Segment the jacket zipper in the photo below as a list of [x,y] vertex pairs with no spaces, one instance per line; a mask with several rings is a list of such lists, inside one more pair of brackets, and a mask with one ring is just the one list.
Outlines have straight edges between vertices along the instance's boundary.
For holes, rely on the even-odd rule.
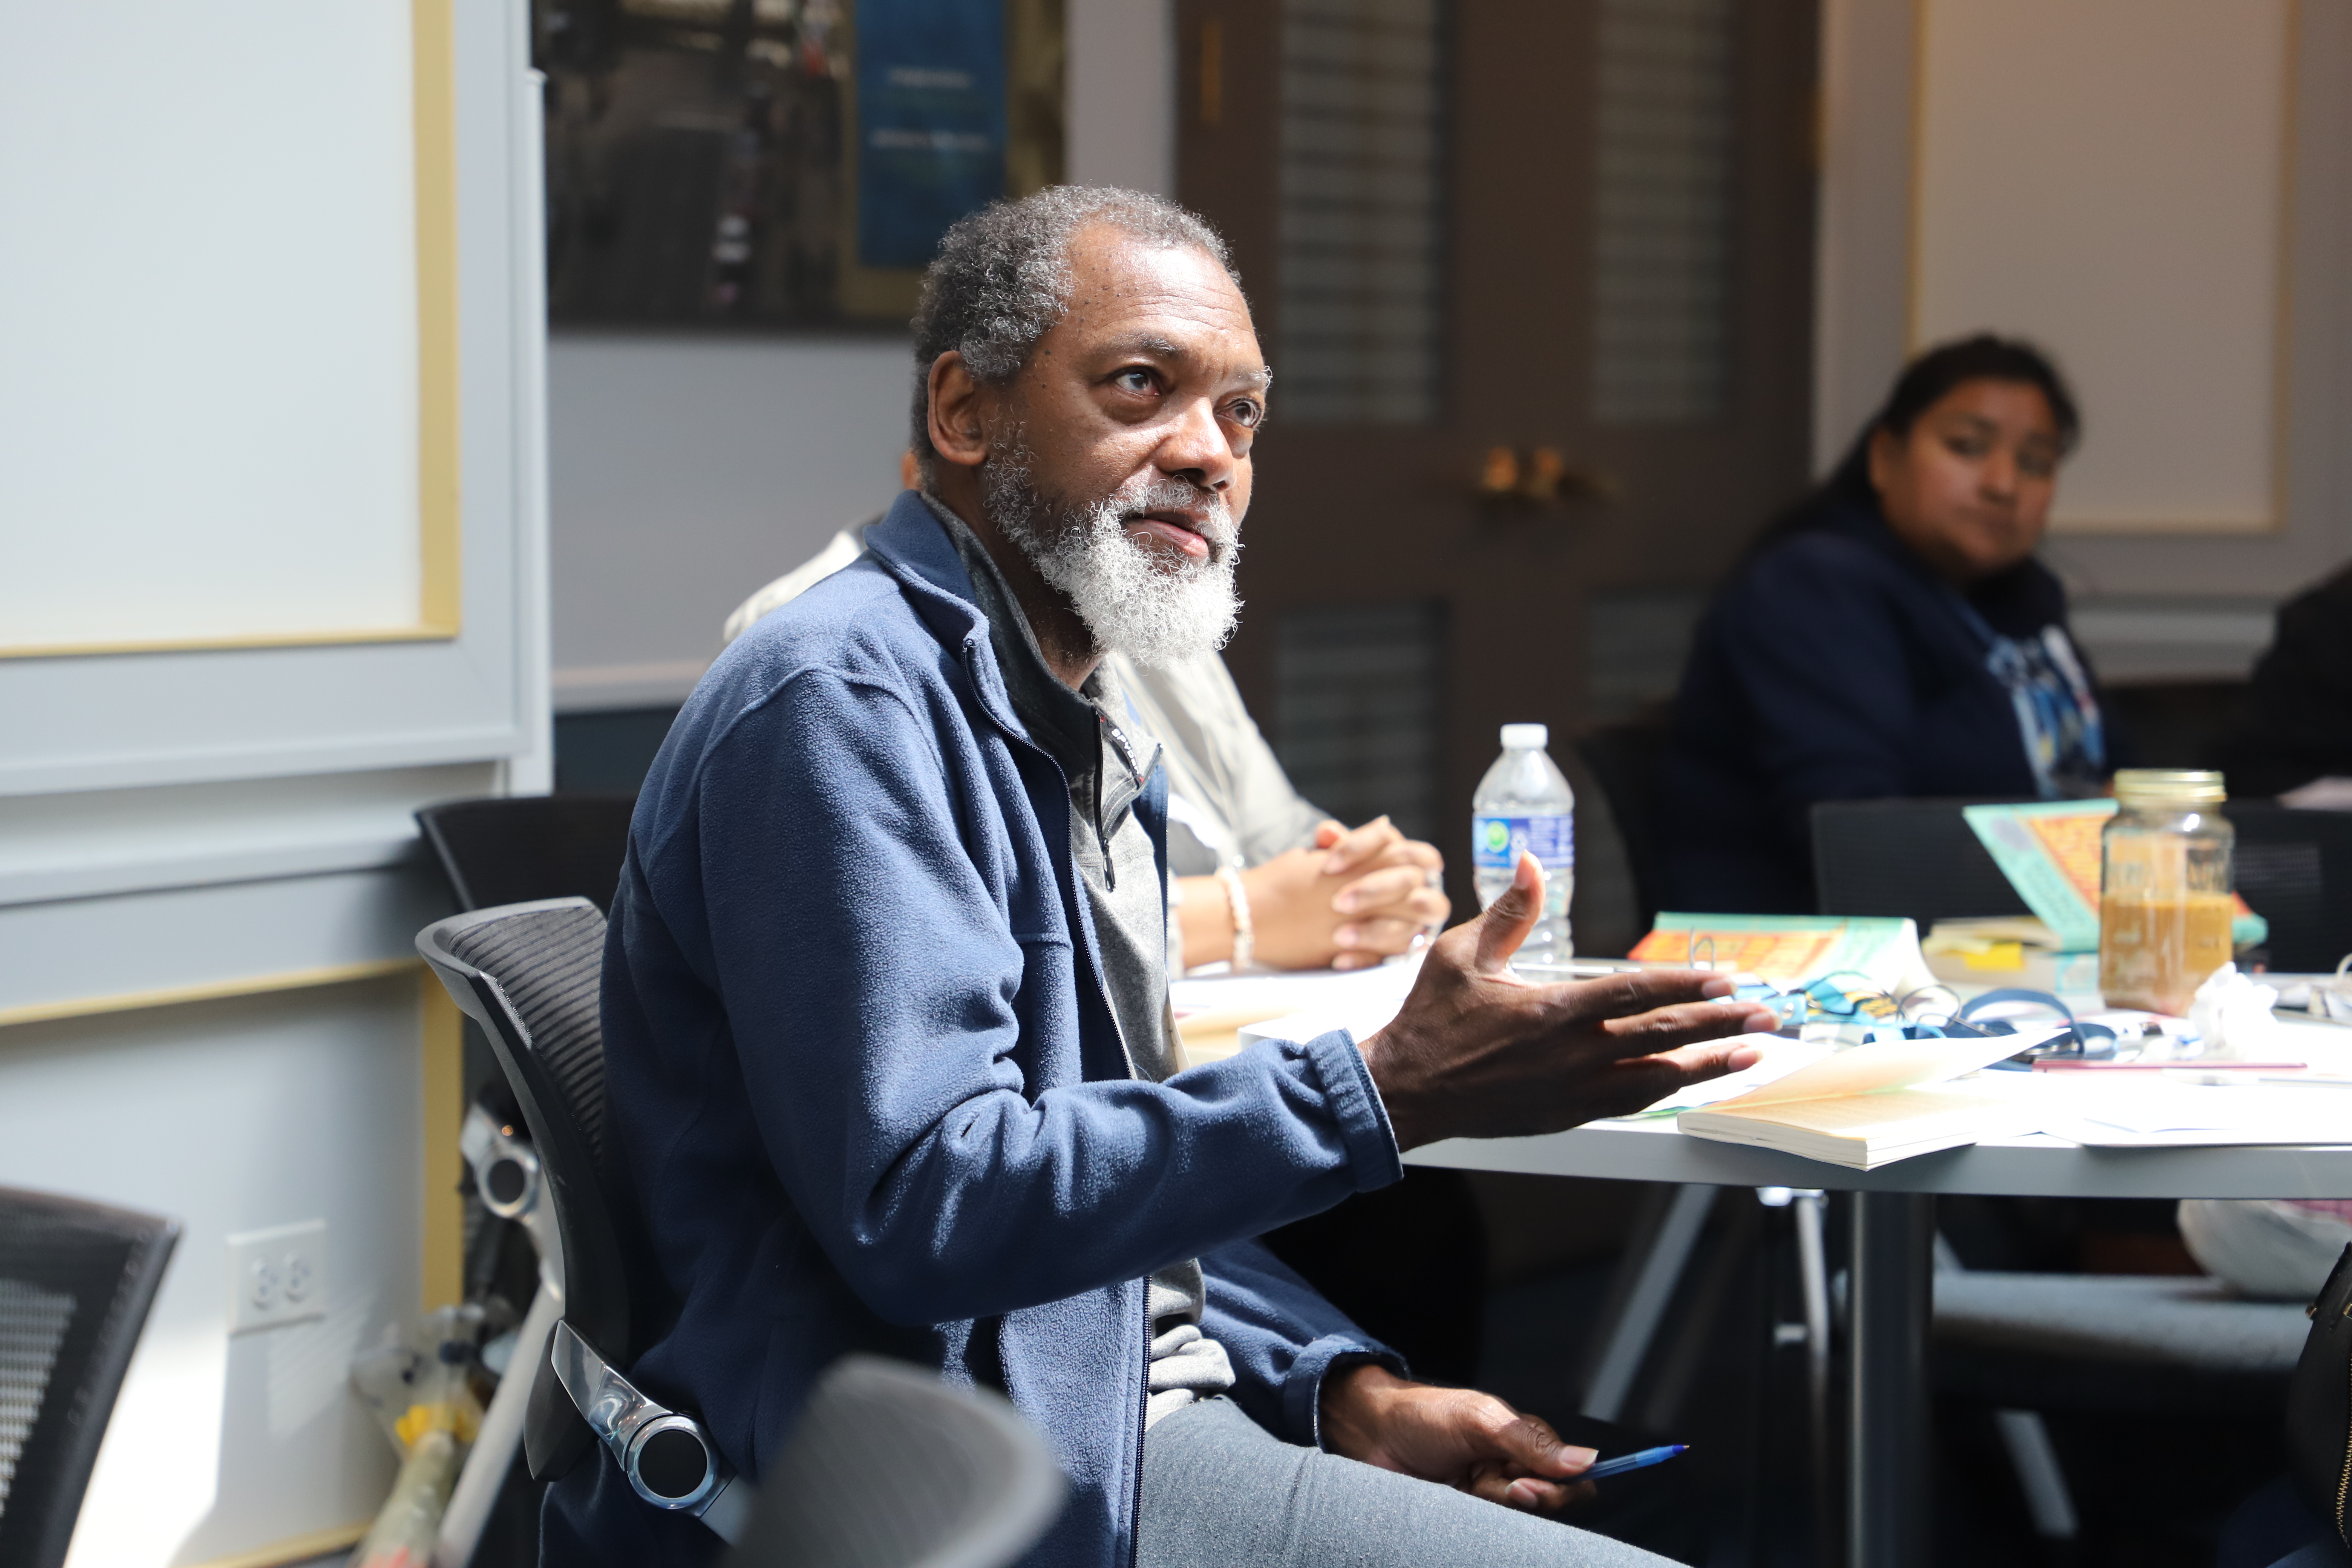
[[[1143,1451],[1148,1423],[1150,1328],[1149,1281],[1145,1281],[1142,1318],[1144,1354],[1130,1468],[1129,1546],[1126,1556],[1127,1568],[1135,1568],[1139,1552]],[[1098,996],[1110,1021],[1130,1080],[1140,1077],[1111,1000],[1097,942],[1087,956]],[[1089,930],[1082,879],[1065,833],[1056,846],[1056,858],[1065,868],[1074,909],[1070,912],[1079,920],[1073,938],[1084,938]],[[1008,725],[983,696],[980,705],[1008,739],[1045,758],[1062,784],[1060,797],[1066,801],[1069,787],[1057,758]],[[971,662],[976,656],[970,643],[965,644],[966,671],[977,692],[985,692]]]
[[[1143,1321],[1146,1354],[1143,1360],[1143,1377],[1136,1425],[1132,1485],[1130,1490],[1130,1519],[1129,1543],[1127,1558],[1128,1568],[1134,1568],[1139,1557],[1142,1475],[1149,1415],[1151,1319],[1149,1294],[1149,1280],[1144,1282]],[[2338,1513],[2339,1528],[2343,1511],[2342,1494],[2339,1493]]]
[[[2352,1421],[2348,1421],[2345,1455],[2335,1507],[2335,1521],[2339,1540],[2352,1545],[2352,1536],[2347,1533],[2347,1494],[2352,1494]],[[2352,1361],[2347,1361],[2347,1401],[2352,1402]],[[2348,1403],[2347,1409],[2352,1409],[2352,1403]]]

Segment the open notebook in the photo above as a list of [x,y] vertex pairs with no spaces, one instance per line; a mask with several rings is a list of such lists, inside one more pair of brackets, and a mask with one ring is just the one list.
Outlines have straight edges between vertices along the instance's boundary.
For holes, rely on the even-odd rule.
[[2045,1034],[1874,1043],[1829,1056],[1733,1099],[1679,1113],[1676,1123],[1684,1133],[1711,1140],[1772,1148],[1855,1169],[1869,1170],[1916,1155],[2036,1130],[2044,1111],[2010,1099],[1937,1087],[2055,1037],[2059,1029]]

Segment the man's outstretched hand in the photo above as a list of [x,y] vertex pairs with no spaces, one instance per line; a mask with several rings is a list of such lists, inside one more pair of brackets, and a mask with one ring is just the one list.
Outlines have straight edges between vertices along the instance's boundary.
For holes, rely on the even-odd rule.
[[1532,856],[1522,856],[1513,884],[1485,913],[1445,932],[1433,943],[1404,1006],[1391,1023],[1360,1045],[1402,1150],[1456,1136],[1515,1136],[1547,1132],[1641,1110],[1679,1088],[1751,1065],[1759,1057],[1752,1047],[1703,1043],[1775,1027],[1779,1020],[1759,1005],[1723,1002],[1733,987],[1727,978],[1689,972],[1630,973],[1581,983],[1536,984],[1512,974],[1507,966],[1543,910],[1542,873]]
[[1574,1479],[1595,1461],[1594,1450],[1564,1444],[1542,1418],[1521,1414],[1500,1399],[1474,1390],[1433,1386],[1401,1380],[1381,1366],[1368,1363],[1344,1367],[1326,1376],[1321,1399],[1322,1447],[1332,1453],[1454,1488],[1507,1506],[1549,1514],[1590,1496],[1591,1488]]

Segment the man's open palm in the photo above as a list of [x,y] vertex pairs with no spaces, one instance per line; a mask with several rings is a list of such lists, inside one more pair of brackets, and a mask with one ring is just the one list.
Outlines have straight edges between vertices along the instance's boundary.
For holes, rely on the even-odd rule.
[[1639,1110],[1681,1087],[1753,1064],[1754,1047],[1722,1042],[1725,1037],[1774,1028],[1779,1021],[1763,1007],[1721,1001],[1733,988],[1727,978],[1690,972],[1628,973],[1586,982],[1538,985],[1511,973],[1507,963],[1542,912],[1542,871],[1532,857],[1522,856],[1513,885],[1481,915],[1452,929],[1434,942],[1404,1006],[1392,1022],[1361,1045],[1402,1150],[1454,1136],[1528,1136]]

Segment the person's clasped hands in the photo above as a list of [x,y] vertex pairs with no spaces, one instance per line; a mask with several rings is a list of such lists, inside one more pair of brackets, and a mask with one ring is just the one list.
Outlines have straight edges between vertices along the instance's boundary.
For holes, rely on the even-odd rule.
[[1416,939],[1443,923],[1452,910],[1450,901],[1435,883],[1444,858],[1434,846],[1408,838],[1384,816],[1351,830],[1330,819],[1317,826],[1314,847],[1292,849],[1243,873],[1255,927],[1255,962],[1276,969],[1362,968],[1412,949]]

